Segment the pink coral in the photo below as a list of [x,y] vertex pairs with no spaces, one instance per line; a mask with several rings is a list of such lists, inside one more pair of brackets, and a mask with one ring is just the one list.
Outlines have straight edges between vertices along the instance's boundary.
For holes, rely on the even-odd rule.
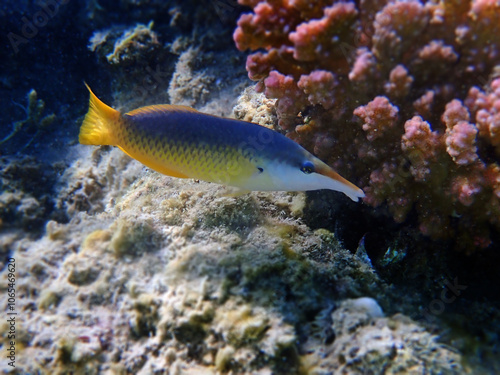
[[418,115],[405,122],[405,133],[402,137],[401,142],[401,148],[411,165],[410,170],[416,181],[425,181],[430,174],[432,163],[436,162],[439,149],[439,135],[431,130],[429,123],[425,121]]
[[399,1],[387,4],[381,12],[377,13],[374,24],[375,33],[373,37],[373,51],[376,56],[381,59],[388,58],[399,58],[410,49],[414,47],[418,39],[420,40],[425,39],[428,24],[430,20],[430,13],[420,1]]
[[461,121],[465,121],[467,122],[471,119],[467,108],[463,105],[461,101],[455,99],[450,102],[446,105],[445,110],[441,118],[444,123],[448,129],[452,129],[454,125]]
[[323,14],[323,9],[328,6],[330,6],[332,2],[331,0],[318,0],[314,1],[306,0],[290,0],[289,2],[291,6],[292,6],[300,12],[303,19],[311,19],[320,18]]
[[425,118],[430,118],[432,114],[433,105],[435,100],[435,92],[432,90],[427,90],[421,97],[417,99],[413,102],[413,107],[419,115]]
[[493,62],[497,61],[500,57],[500,39],[491,36],[500,35],[500,3],[496,0],[476,0],[471,2],[470,10],[468,13],[468,22],[463,26],[459,28],[458,37],[458,41],[464,51],[463,56],[464,62],[467,63],[467,72],[480,73],[488,70]]
[[481,192],[483,183],[480,174],[475,175],[463,176],[458,176],[452,180],[451,186],[453,194],[460,203],[465,206],[470,206],[474,201],[476,195]]
[[333,64],[342,63],[344,59],[338,59],[344,55],[341,46],[341,41],[345,41],[347,38],[351,39],[355,26],[356,19],[358,13],[353,3],[348,3],[340,2],[324,9],[324,17],[320,19],[314,19],[300,24],[289,36],[290,41],[294,44],[294,58],[299,61],[316,61],[321,60],[325,64]]
[[[254,14],[243,14],[238,22],[238,27],[233,35],[237,45],[240,50],[263,48],[269,45],[284,44],[288,43],[288,34],[291,30],[291,26],[299,22],[298,13],[294,8],[287,6],[288,1],[274,1],[271,3],[261,2],[257,3],[254,9]],[[242,5],[249,5],[242,1]]]
[[460,121],[450,129],[446,131],[446,138],[445,140],[448,154],[450,155],[455,163],[460,166],[465,166],[473,163],[478,160],[476,142],[477,128],[473,125],[464,121]]
[[418,57],[426,63],[439,62],[453,63],[457,61],[458,57],[451,46],[445,46],[442,41],[431,41],[428,45],[424,46],[418,53]]
[[413,78],[408,73],[407,69],[402,65],[397,65],[390,73],[389,82],[384,85],[385,92],[391,97],[396,98],[402,98],[406,96],[409,92],[411,88],[411,84],[413,83]]
[[363,83],[369,81],[369,77],[373,77],[377,71],[376,64],[376,60],[371,51],[366,48],[361,48],[357,50],[357,55],[353,67],[350,72],[348,76],[349,80],[354,83]]
[[469,250],[489,243],[489,229],[500,230],[500,78],[495,78],[495,66],[500,65],[500,39],[492,37],[500,34],[500,5],[497,0],[452,1],[376,0],[369,1],[239,0],[254,9],[253,13],[241,17],[234,35],[238,49],[262,49],[248,56],[247,65],[250,78],[259,81],[257,87],[269,97],[277,98],[277,113],[280,125],[288,136],[301,143],[363,188],[367,196],[365,202],[375,206],[386,204],[395,219],[402,223],[412,209],[416,212],[421,232],[433,238],[456,238],[460,248]]
[[[298,86],[292,76],[285,76],[275,71],[271,71],[269,75],[265,80],[265,92],[266,96],[278,99],[276,104],[277,110],[284,114],[289,113],[296,113],[305,106],[306,100],[305,94],[303,92]],[[283,115],[280,119],[280,125],[286,128],[286,126],[290,121],[283,121],[287,118]]]
[[304,91],[304,93],[308,95],[308,99],[311,104],[320,104],[326,109],[330,109],[334,104],[336,99],[335,97],[336,89],[339,84],[334,74],[328,71],[316,70],[307,75],[302,75],[298,83],[298,87]]
[[491,84],[490,92],[487,94],[478,90],[473,88],[469,94],[468,100],[471,104],[476,115],[477,126],[479,130],[479,134],[490,142],[495,147],[498,154],[500,154],[500,78],[496,78]]
[[358,116],[363,121],[362,128],[366,132],[366,136],[369,141],[373,141],[388,134],[391,134],[391,129],[395,127],[398,119],[398,108],[392,105],[386,97],[379,96],[365,106],[358,107],[354,112],[354,115]]

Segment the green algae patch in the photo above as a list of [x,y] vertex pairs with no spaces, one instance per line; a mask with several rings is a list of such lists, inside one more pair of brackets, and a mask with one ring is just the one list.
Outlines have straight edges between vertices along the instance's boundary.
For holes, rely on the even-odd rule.
[[61,292],[49,289],[50,290],[43,290],[40,295],[38,301],[38,308],[44,311],[48,309],[53,306],[57,307],[60,302],[63,298]]
[[49,239],[54,240],[52,241],[65,239],[66,235],[65,227],[55,221],[51,220],[49,220],[46,225],[46,232]]
[[146,221],[136,221],[128,219],[119,219],[113,226],[113,234],[110,243],[110,247],[117,256],[137,256],[143,253],[157,250],[161,242],[161,236],[155,231],[150,223]]
[[220,328],[227,332],[227,338],[228,342],[237,347],[261,340],[266,331],[270,328],[269,321],[263,312],[256,313],[249,305],[245,305],[229,310],[223,309],[222,313],[219,313],[218,319]]
[[225,228],[231,231],[244,232],[256,226],[261,220],[259,206],[252,196],[245,196],[236,198],[224,197],[216,199],[202,212],[200,220],[202,225],[209,228]]
[[81,248],[81,253],[99,253],[103,252],[111,239],[112,235],[110,231],[104,230],[99,229],[87,235],[82,243]]
[[231,346],[226,346],[224,347],[219,349],[217,352],[215,359],[215,367],[216,367],[218,371],[224,372],[229,371],[229,370],[233,355],[235,354],[235,349]]
[[331,232],[326,229],[322,228],[321,228],[314,231],[314,234],[318,236],[323,242],[329,245],[331,245],[338,248],[342,248],[340,242],[333,232]]
[[80,263],[80,264],[74,266],[71,271],[68,277],[68,280],[71,284],[80,286],[92,284],[98,277],[100,273],[100,269],[96,268],[91,265],[84,265]]
[[151,295],[141,294],[133,304],[133,316],[130,321],[131,334],[133,338],[147,337],[156,335],[157,324],[159,319],[159,314],[158,309],[161,302]]
[[91,374],[98,373],[99,365],[99,357],[102,351],[102,348],[98,339],[86,336],[79,336],[75,333],[71,333],[65,335],[59,339],[56,343],[55,363],[54,374],[80,373],[85,374]]

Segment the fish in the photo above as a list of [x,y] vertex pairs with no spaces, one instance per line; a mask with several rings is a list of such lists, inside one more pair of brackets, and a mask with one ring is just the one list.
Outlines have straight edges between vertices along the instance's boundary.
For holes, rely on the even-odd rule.
[[108,145],[115,146],[131,157],[149,168],[166,175],[178,178],[190,178],[230,186],[243,192],[258,191],[306,191],[326,189],[342,192],[355,202],[365,196],[362,190],[341,176],[329,166],[295,142],[278,132],[254,123],[206,114],[186,106],[165,104],[141,107],[123,114],[102,102],[92,91],[86,83],[90,94],[89,107],[80,129],[79,142],[85,145]]

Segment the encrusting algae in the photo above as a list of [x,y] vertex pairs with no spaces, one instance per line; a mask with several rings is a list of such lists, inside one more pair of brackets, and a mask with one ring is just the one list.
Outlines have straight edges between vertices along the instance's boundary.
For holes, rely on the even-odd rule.
[[244,191],[303,191],[323,189],[329,189],[342,192],[355,201],[365,196],[363,191],[342,177],[327,165],[294,142],[279,133],[256,124],[204,114],[186,106],[166,105],[157,105],[142,107],[122,115],[98,99],[90,90],[89,110],[81,127],[79,139],[82,144],[117,146],[128,155],[154,170],[170,176],[181,178],[192,178],[232,186]]

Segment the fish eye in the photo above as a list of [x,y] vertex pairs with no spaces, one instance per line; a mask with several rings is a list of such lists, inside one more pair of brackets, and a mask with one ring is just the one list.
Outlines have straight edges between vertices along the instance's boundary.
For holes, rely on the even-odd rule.
[[302,172],[306,174],[310,174],[314,172],[314,165],[313,163],[309,161],[305,161],[302,165],[300,169]]

